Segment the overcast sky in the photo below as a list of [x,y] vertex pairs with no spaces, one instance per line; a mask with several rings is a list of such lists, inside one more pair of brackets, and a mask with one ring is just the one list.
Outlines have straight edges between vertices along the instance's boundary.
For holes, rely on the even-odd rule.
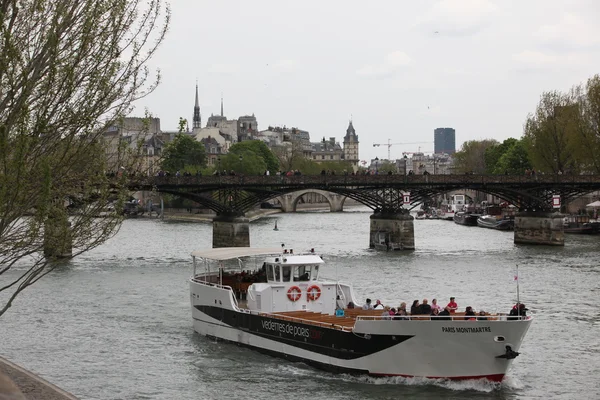
[[[146,107],[160,119],[162,130],[175,130],[180,116],[192,121],[195,85],[198,80],[203,127],[210,113],[220,113],[220,98],[223,93],[225,115],[229,118],[255,113],[261,130],[271,125],[287,125],[309,130],[312,142],[333,136],[341,142],[351,116],[360,141],[359,159],[387,158],[387,146],[373,147],[373,143],[392,143],[391,156],[399,159],[404,151],[433,151],[433,130],[437,127],[456,128],[457,149],[466,140],[492,138],[501,141],[509,137],[520,137],[526,115],[534,110],[542,91],[565,90],[600,72],[600,0],[470,0],[412,1],[286,0],[220,1],[171,0],[173,18],[170,30],[151,66],[162,69],[162,85],[150,96],[137,104],[136,114],[141,115]],[[411,142],[431,142],[418,145]]]

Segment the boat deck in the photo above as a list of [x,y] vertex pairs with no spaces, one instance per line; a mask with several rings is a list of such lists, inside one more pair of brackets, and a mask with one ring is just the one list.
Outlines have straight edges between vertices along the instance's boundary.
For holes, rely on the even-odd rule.
[[[378,319],[382,317],[383,310],[345,309],[345,316],[338,316],[308,311],[296,311],[269,313],[260,314],[271,317],[292,322],[300,322],[305,324],[314,325],[343,330],[351,330],[354,326],[358,317],[365,317],[369,319]],[[428,315],[417,315],[415,316],[406,316],[411,320],[432,320]],[[464,321],[464,313],[454,313],[451,318],[454,320]],[[487,320],[497,320],[499,316],[495,315],[486,314]]]

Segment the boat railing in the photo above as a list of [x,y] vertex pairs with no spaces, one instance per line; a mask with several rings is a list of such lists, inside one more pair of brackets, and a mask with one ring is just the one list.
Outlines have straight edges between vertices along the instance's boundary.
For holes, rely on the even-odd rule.
[[396,316],[374,315],[357,315],[355,320],[387,320],[394,321],[403,320],[426,321],[462,321],[466,322],[481,321],[500,321],[527,320],[531,319],[531,316],[510,316],[507,314],[499,313],[497,314],[491,314],[483,316],[477,315],[467,319],[466,320],[464,315],[452,316],[439,316],[417,315]]
[[196,277],[192,277],[191,280],[195,283],[196,283],[208,286],[217,287],[217,288],[229,290],[233,292],[233,290],[231,286],[227,285],[222,285],[217,283],[213,283],[211,282],[198,279]]
[[262,313],[259,314],[273,316],[279,319],[286,320],[292,322],[298,322],[300,323],[337,329],[345,331],[352,331],[354,327],[349,327],[329,322],[320,321],[298,317],[275,313],[270,313],[268,314]]

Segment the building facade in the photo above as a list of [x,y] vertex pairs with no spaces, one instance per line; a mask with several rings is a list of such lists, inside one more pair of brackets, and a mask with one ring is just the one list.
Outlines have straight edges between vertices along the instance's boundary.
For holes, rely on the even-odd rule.
[[448,154],[454,154],[456,150],[455,129],[451,128],[438,128],[434,130],[434,152],[437,154],[445,153]]
[[350,162],[353,167],[358,167],[359,159],[359,140],[357,135],[353,126],[352,120],[350,120],[343,143],[343,152],[344,160]]
[[335,161],[339,161],[343,160],[343,150],[339,143],[335,141],[335,137],[331,137],[327,141],[324,137],[321,142],[312,143],[312,157],[313,161],[318,162]]

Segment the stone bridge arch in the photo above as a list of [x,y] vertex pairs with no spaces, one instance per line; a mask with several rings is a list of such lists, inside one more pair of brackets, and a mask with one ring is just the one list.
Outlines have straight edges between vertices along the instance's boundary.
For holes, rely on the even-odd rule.
[[302,190],[285,194],[277,198],[281,204],[283,212],[296,212],[297,205],[301,197],[305,195],[305,194],[314,193],[322,195],[328,202],[330,207],[330,212],[339,212],[343,211],[343,205],[347,197],[343,195],[318,189],[309,189],[305,190]]

